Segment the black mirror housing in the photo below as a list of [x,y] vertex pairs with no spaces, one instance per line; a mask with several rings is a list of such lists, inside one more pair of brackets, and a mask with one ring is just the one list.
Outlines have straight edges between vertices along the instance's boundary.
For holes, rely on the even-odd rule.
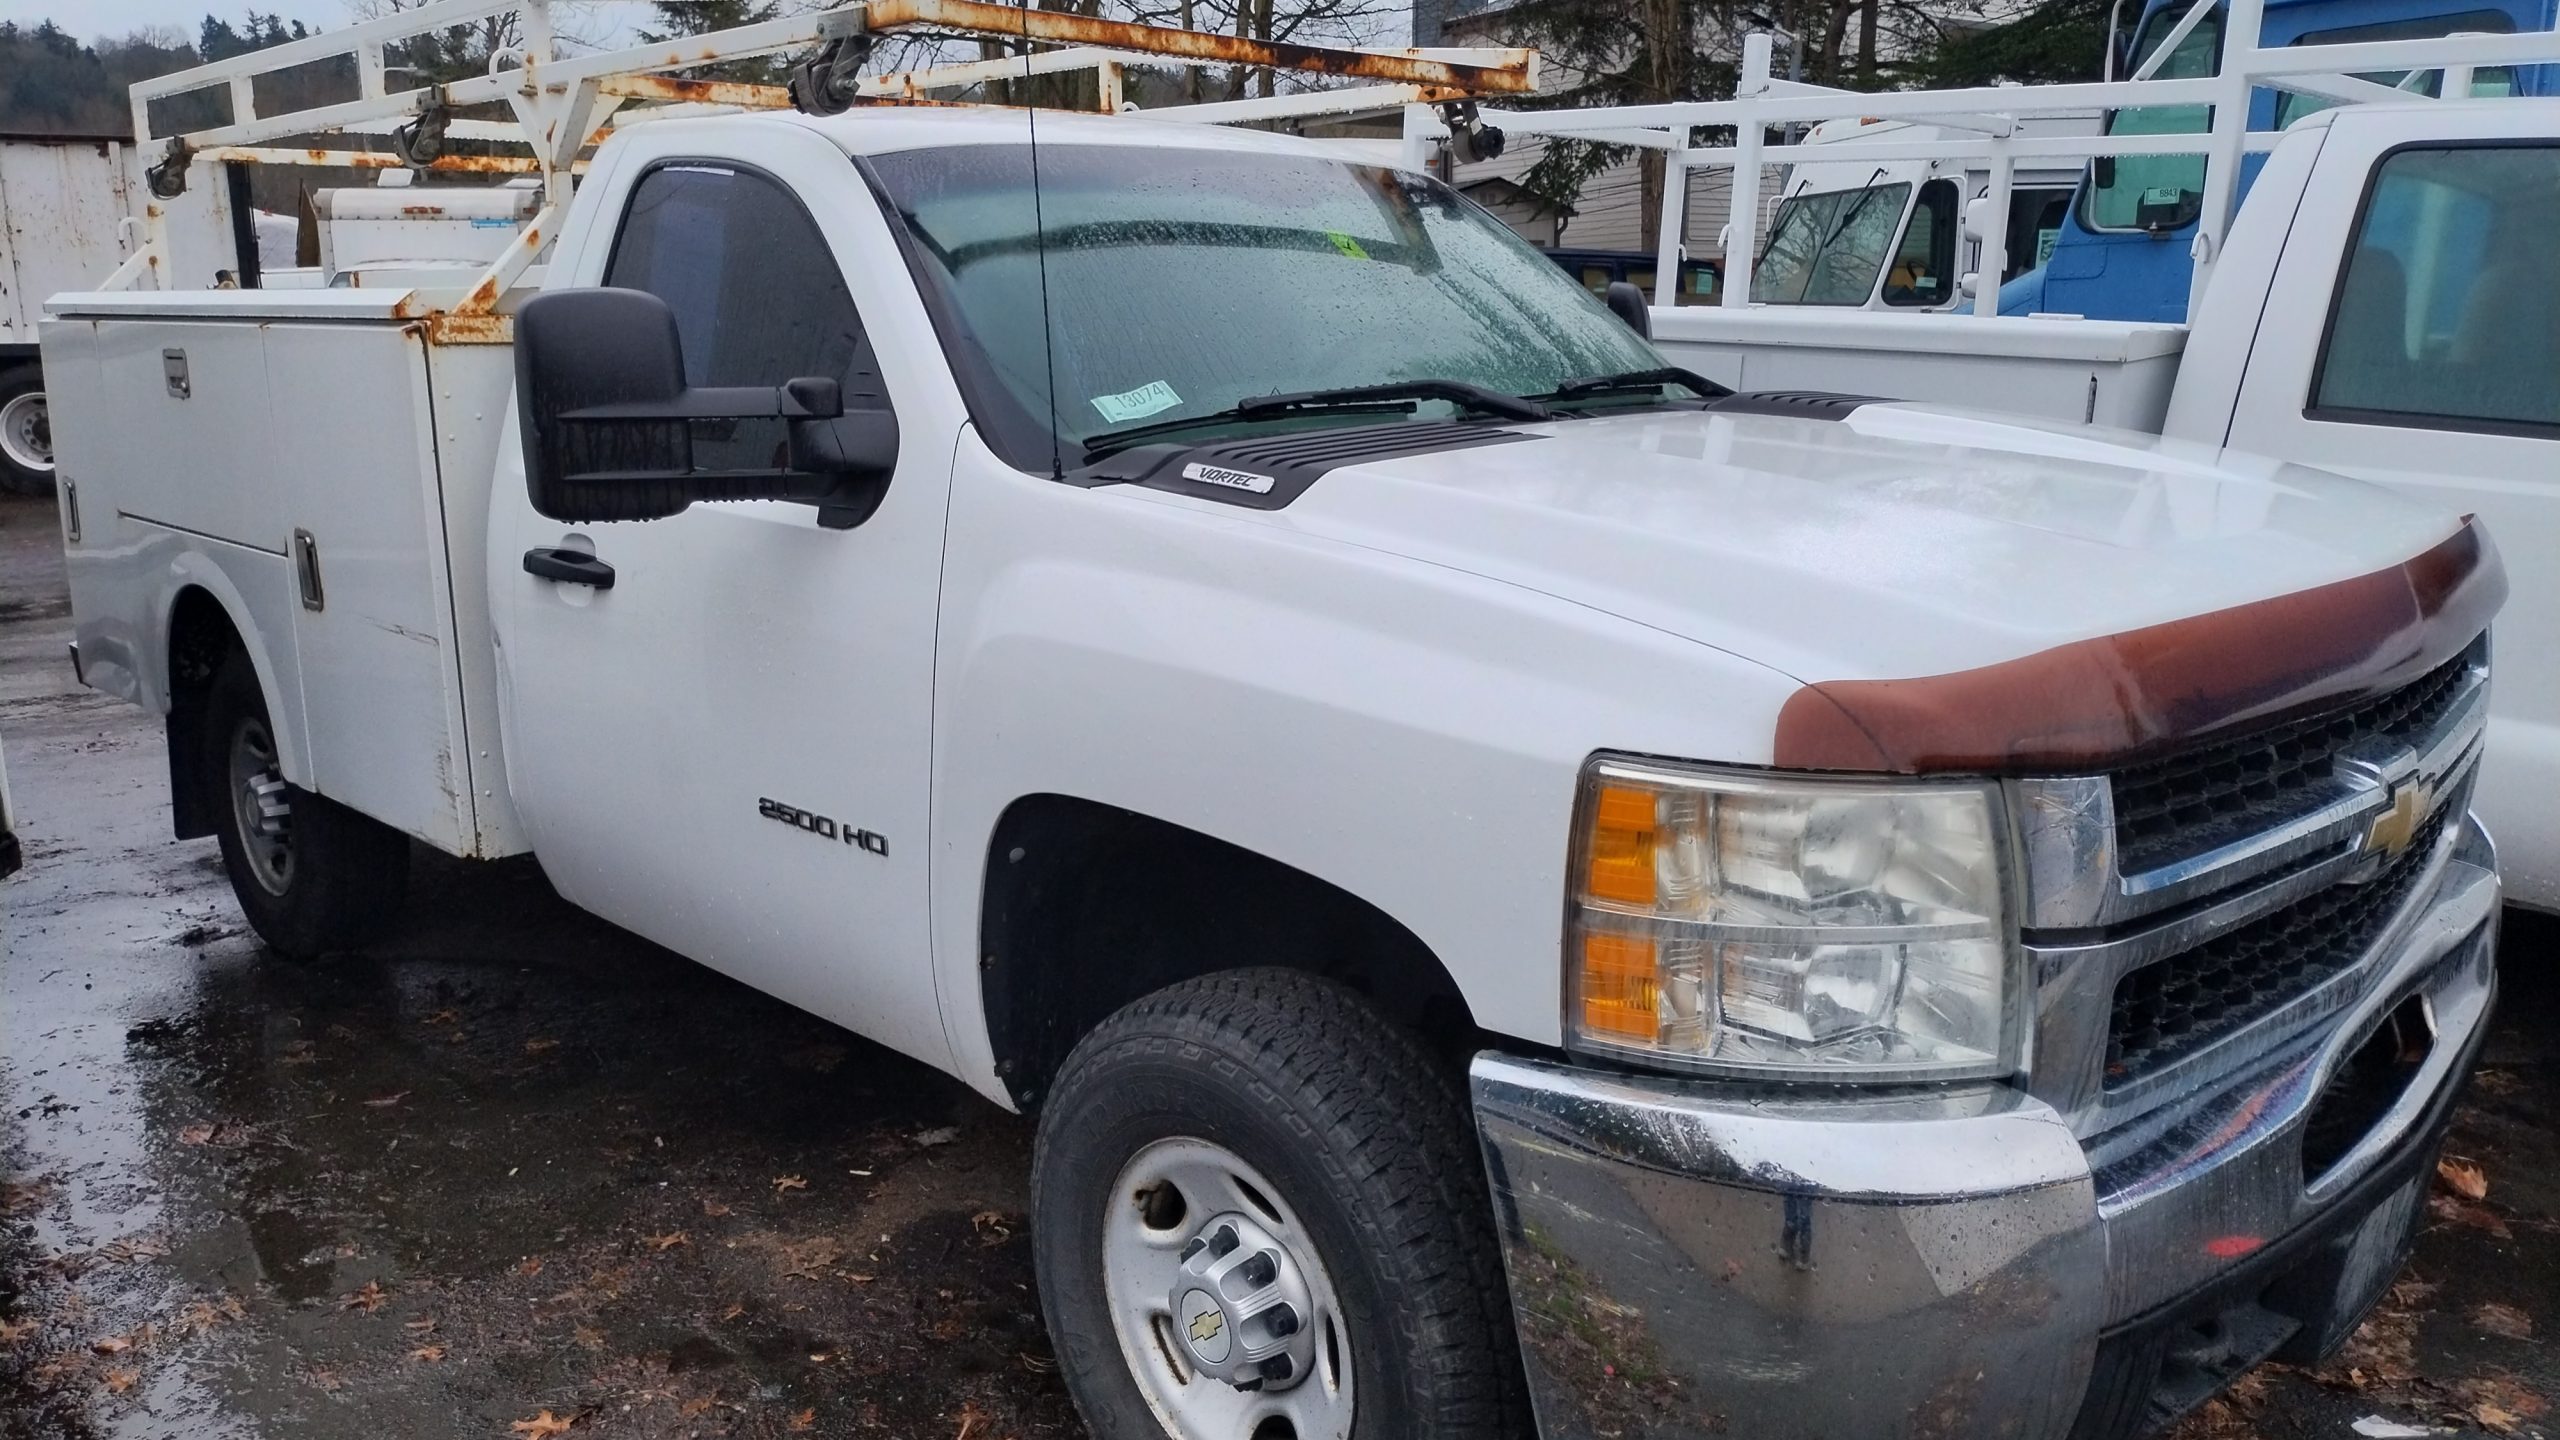
[[1607,288],[1604,299],[1607,308],[1640,336],[1649,340],[1651,336],[1649,307],[1642,290],[1631,282],[1614,280]]
[[[537,513],[566,522],[658,519],[679,513],[695,501],[778,499],[820,504],[825,524],[857,524],[878,505],[896,458],[895,418],[884,410],[846,415],[838,379],[802,377],[775,387],[690,388],[685,381],[681,341],[673,313],[659,297],[637,290],[595,288],[547,292],[528,301],[515,318],[518,401],[529,497]],[[790,438],[783,468],[705,472],[694,463],[693,422],[743,419],[783,420]]]

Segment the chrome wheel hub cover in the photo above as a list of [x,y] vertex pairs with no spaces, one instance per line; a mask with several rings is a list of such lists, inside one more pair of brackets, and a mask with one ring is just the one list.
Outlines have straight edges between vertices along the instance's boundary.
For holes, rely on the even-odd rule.
[[1105,1298],[1122,1355],[1147,1405],[1173,1440],[1348,1440],[1355,1412],[1352,1342],[1337,1294],[1310,1232],[1267,1179],[1234,1152],[1212,1141],[1183,1137],[1149,1143],[1124,1166],[1102,1229]]

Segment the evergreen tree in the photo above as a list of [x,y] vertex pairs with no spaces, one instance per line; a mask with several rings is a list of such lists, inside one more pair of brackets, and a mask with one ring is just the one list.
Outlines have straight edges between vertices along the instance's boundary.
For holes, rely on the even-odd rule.
[[[652,0],[654,24],[639,31],[644,42],[654,44],[689,35],[699,35],[775,19],[780,13],[779,0]],[[724,62],[692,73],[723,80],[773,84],[781,83],[786,65],[775,56]]]

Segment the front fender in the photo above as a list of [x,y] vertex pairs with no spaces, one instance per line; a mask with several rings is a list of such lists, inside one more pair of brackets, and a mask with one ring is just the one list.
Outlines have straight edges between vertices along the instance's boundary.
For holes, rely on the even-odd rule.
[[990,837],[1007,806],[1024,794],[1057,793],[1118,806],[1224,840],[1313,875],[1369,902],[1413,932],[1451,973],[1479,1026],[1536,1045],[1559,1041],[1559,951],[1570,821],[1578,772],[1596,748],[1765,764],[1779,706],[1796,683],[1774,671],[1671,635],[1507,583],[1297,532],[1286,517],[1130,488],[1081,489],[1003,468],[970,437],[955,480],[936,677],[934,895],[938,993],[960,1074],[999,1098],[978,979],[980,906]]

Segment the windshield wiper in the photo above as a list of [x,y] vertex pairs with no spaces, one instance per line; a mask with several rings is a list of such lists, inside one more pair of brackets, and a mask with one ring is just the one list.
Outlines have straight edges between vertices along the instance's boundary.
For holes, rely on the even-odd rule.
[[1686,369],[1675,367],[1660,367],[1566,380],[1553,391],[1529,398],[1543,402],[1560,402],[1610,394],[1629,393],[1671,385],[1681,386],[1704,398],[1715,399],[1736,393],[1730,388]]
[[1879,192],[1874,183],[1886,174],[1885,167],[1878,166],[1859,191],[1857,198],[1816,248],[1815,255],[1820,258],[1863,210],[1868,202]]
[[1206,425],[1282,419],[1305,414],[1413,414],[1420,400],[1441,400],[1468,412],[1519,420],[1551,419],[1547,408],[1533,400],[1457,380],[1423,379],[1362,386],[1251,397],[1221,411],[1119,428],[1088,437],[1083,443],[1089,460],[1152,438]]

